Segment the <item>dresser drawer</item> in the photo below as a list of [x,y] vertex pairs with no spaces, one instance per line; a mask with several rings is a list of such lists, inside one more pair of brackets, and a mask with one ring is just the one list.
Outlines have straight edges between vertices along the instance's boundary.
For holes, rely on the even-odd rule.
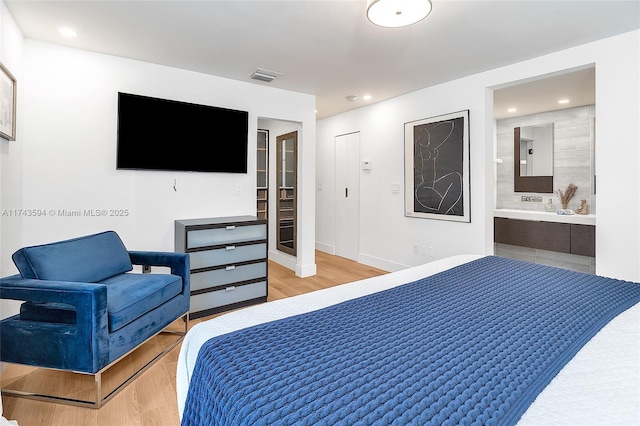
[[177,252],[188,253],[190,257],[190,319],[198,318],[227,310],[258,303],[266,302],[268,293],[267,275],[268,265],[268,221],[251,216],[234,216],[232,217],[185,219],[175,221],[175,248]]
[[267,252],[266,242],[265,243],[255,244],[242,246],[230,245],[224,248],[193,252],[189,253],[190,259],[190,267],[192,271],[200,268],[212,267],[254,260],[265,259]]
[[225,227],[206,229],[191,230],[187,231],[186,242],[186,249],[198,248],[210,246],[230,244],[250,241],[267,240],[267,228],[265,224],[255,224],[257,225],[238,226],[230,225]]
[[231,266],[224,268],[201,272],[191,273],[190,280],[191,282],[190,287],[191,291],[200,290],[208,288],[215,287],[232,283],[262,278],[266,279],[267,273],[267,266],[266,262],[261,262],[252,264],[237,266]]
[[202,311],[253,299],[267,296],[267,285],[266,281],[263,281],[255,283],[238,286],[232,286],[214,291],[191,296],[190,301],[190,311],[195,312]]

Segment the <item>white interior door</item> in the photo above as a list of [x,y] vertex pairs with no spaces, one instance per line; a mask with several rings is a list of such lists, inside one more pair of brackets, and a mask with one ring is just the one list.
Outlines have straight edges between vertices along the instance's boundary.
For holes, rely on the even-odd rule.
[[335,137],[336,190],[335,195],[336,214],[335,219],[335,251],[336,255],[358,261],[359,243],[359,210],[360,150],[360,133],[356,132]]

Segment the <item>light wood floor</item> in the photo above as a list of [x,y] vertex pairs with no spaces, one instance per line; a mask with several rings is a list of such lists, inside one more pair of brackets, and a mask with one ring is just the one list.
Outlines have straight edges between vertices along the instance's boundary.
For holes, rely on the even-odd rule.
[[[175,380],[179,345],[101,408],[97,409],[84,408],[18,398],[3,396],[3,416],[9,419],[17,420],[20,426],[73,425],[83,426],[90,425],[128,426],[143,425],[179,425],[179,420],[177,408]],[[325,288],[352,281],[384,274],[384,271],[321,252],[316,252],[317,275],[303,279],[295,276],[293,272],[273,262],[269,262],[269,300],[276,300]],[[2,383],[8,383],[17,375],[22,373],[19,366],[8,365],[0,377]],[[66,386],[53,379],[48,381],[45,373],[40,382],[30,383],[30,387],[40,386],[35,389],[49,388],[53,386]],[[135,362],[135,352],[110,369],[129,369]],[[211,318],[208,317],[194,321],[190,321],[190,325]]]

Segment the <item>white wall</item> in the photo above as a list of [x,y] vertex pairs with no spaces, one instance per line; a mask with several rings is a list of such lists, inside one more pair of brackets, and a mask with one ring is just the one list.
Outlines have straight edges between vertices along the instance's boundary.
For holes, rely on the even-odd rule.
[[[47,210],[47,217],[1,217],[3,229],[19,229],[5,238],[12,251],[24,245],[43,243],[110,229],[116,230],[128,248],[140,250],[174,250],[174,219],[256,214],[256,130],[259,116],[298,122],[302,138],[300,172],[302,189],[313,188],[315,176],[315,159],[307,153],[315,153],[315,96],[308,95],[147,63],[26,39],[23,48],[24,61],[20,103],[22,156],[3,155],[3,162],[20,164],[16,177],[23,180],[20,196],[9,198],[2,194],[3,208],[26,208]],[[118,91],[249,111],[249,153],[247,174],[200,173],[115,170],[117,122],[117,95]],[[314,240],[315,198],[305,197],[298,206],[302,233],[299,238],[310,240],[301,245],[296,268],[303,272],[315,272]],[[78,209],[128,210],[127,216],[88,217],[63,217],[58,212]],[[166,128],[180,147],[180,123],[157,123]],[[234,193],[237,185],[241,186],[241,194]],[[4,251],[3,260],[11,254]],[[14,268],[3,273],[14,273]]]
[[[258,128],[269,130],[269,203],[268,207],[269,227],[269,258],[274,261],[286,267],[295,271],[298,276],[307,276],[315,274],[315,265],[309,266],[304,260],[300,251],[300,243],[297,246],[299,252],[298,256],[293,256],[278,250],[277,249],[277,231],[276,226],[277,208],[277,198],[279,194],[277,187],[277,178],[276,174],[277,166],[277,144],[276,140],[278,136],[296,131],[298,132],[298,164],[302,164],[301,156],[302,152],[300,148],[304,147],[304,141],[300,138],[301,132],[301,128],[300,123],[296,123],[280,120],[260,119],[258,123]],[[298,220],[297,225],[297,241],[305,241],[303,234],[307,230]],[[298,210],[299,212],[301,204],[304,200],[300,196],[302,191],[298,190],[297,194]],[[306,197],[307,199],[311,198],[315,200],[312,190],[311,195]],[[311,227],[315,232],[315,226]],[[312,251],[316,248],[312,246]]]
[[[22,85],[23,81],[23,37],[16,24],[4,3],[0,1],[0,60],[10,71],[17,80],[17,118],[16,141],[10,141],[0,138],[0,276],[4,276],[16,271],[10,256],[19,247],[22,233],[21,220],[18,218],[11,221],[4,220],[7,215],[12,213],[8,210],[13,206],[22,206],[22,176],[21,172],[23,153],[23,107]],[[19,303],[7,300],[0,300],[0,316],[4,317],[6,312],[15,312]]]
[[[333,166],[334,146],[334,136],[360,130],[360,159],[372,161],[372,168],[370,172],[360,174],[360,245],[359,261],[388,270],[396,270],[458,253],[485,253],[484,226],[485,215],[481,198],[474,196],[485,192],[485,166],[481,160],[485,155],[485,148],[477,132],[483,127],[484,88],[473,84],[473,80],[459,80],[399,97],[364,108],[319,121],[317,129],[318,168],[316,177],[317,183],[323,185],[323,191],[317,191],[316,240],[318,249],[332,248],[334,243],[333,226],[335,171]],[[471,223],[457,223],[440,220],[429,220],[404,217],[404,122],[470,109],[471,201]],[[420,246],[424,254],[414,254],[414,244]],[[392,187],[396,183],[402,190],[398,193],[392,193]]]
[[[596,97],[597,101],[596,152],[597,192],[598,196],[596,269],[599,274],[627,279],[640,280],[640,175],[637,165],[640,158],[640,92],[639,85],[640,30],[628,33],[435,86],[319,121],[317,125],[317,182],[323,184],[324,191],[317,191],[316,247],[329,251],[333,244],[333,142],[336,135],[357,131],[361,131],[361,158],[372,160],[373,168],[370,174],[361,175],[360,261],[391,270],[455,254],[470,253],[492,253],[493,238],[492,210],[495,204],[494,142],[495,123],[492,112],[492,90],[513,82],[593,64],[596,68]],[[405,122],[470,109],[471,201],[471,224],[404,217],[402,192],[392,195],[391,184],[404,184],[403,127]],[[424,255],[412,253],[414,244],[427,247]]]

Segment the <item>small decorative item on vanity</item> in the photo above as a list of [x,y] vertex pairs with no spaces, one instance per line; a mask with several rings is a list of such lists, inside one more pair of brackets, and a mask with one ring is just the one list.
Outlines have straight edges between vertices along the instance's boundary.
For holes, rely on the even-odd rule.
[[587,202],[587,200],[582,198],[580,206],[576,209],[576,213],[580,215],[588,215],[589,213]]
[[550,212],[554,212],[556,209],[555,205],[553,203],[552,199],[550,198],[548,203],[546,204],[545,205],[545,211]]
[[562,209],[567,209],[569,201],[572,199],[578,189],[577,186],[572,183],[570,183],[564,192],[562,190],[558,189],[558,196],[559,196],[562,207]]

